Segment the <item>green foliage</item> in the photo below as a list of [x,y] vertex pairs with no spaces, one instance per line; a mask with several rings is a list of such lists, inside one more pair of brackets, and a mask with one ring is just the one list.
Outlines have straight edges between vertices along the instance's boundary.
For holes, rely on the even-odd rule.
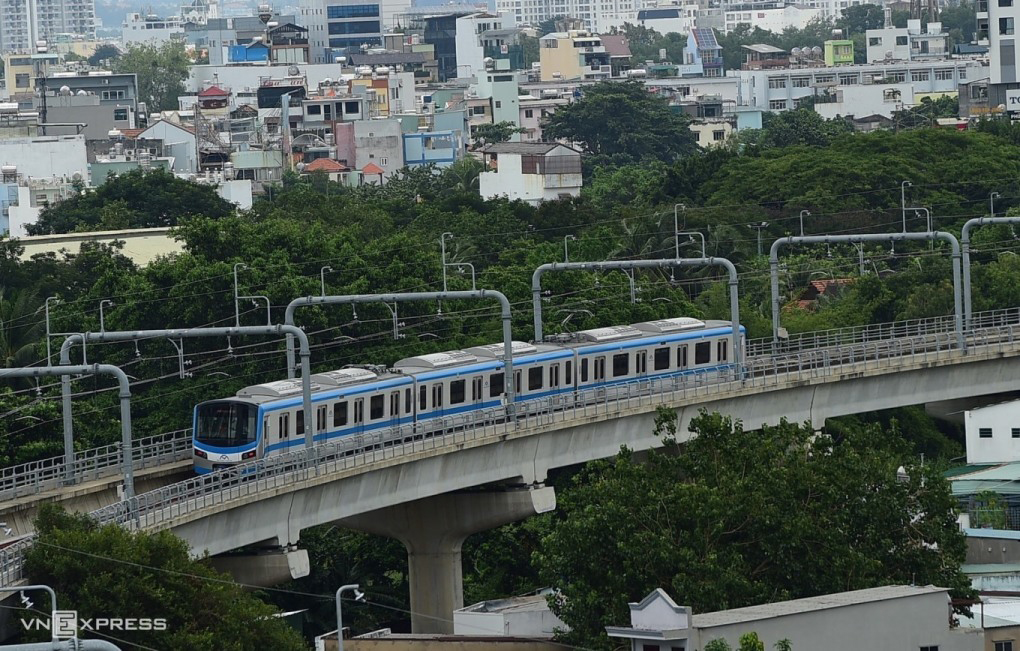
[[37,541],[26,554],[25,566],[32,583],[49,584],[60,597],[60,606],[78,611],[78,617],[166,618],[167,631],[118,631],[116,635],[129,645],[180,651],[272,649],[297,651],[306,648],[302,639],[284,620],[275,617],[277,611],[232,582],[228,576],[214,571],[205,562],[191,560],[187,543],[166,531],[155,533],[133,533],[115,524],[99,526],[87,516],[66,514],[59,506],[43,504],[36,522]]
[[658,62],[660,58],[660,50],[665,49],[668,61],[675,63],[680,63],[684,62],[683,51],[687,42],[687,36],[673,32],[664,34],[643,26],[626,23],[617,31],[614,27],[611,32],[618,32],[626,36],[632,56],[631,61],[634,66],[644,66],[645,62],[649,60]]
[[738,651],[765,651],[764,643],[760,640],[756,632],[751,632],[740,635]]
[[582,98],[558,109],[543,127],[545,138],[552,140],[559,139],[579,143],[591,158],[587,163],[593,167],[606,164],[619,165],[638,162],[655,161],[672,162],[692,153],[696,147],[693,134],[688,130],[688,119],[681,114],[673,112],[665,99],[647,92],[643,83],[638,81],[614,82],[607,81],[586,87]]
[[[956,502],[937,464],[918,465],[898,439],[873,426],[848,429],[835,438],[788,422],[751,433],[718,414],[703,414],[690,423],[694,438],[681,445],[667,442],[665,451],[652,451],[643,464],[624,449],[615,460],[592,463],[558,499],[561,519],[535,556],[543,577],[561,590],[562,598],[552,600],[553,609],[572,629],[565,640],[591,648],[607,648],[604,626],[626,621],[627,603],[661,586],[698,613],[888,584],[917,582],[950,586],[958,596],[972,593],[961,567],[966,543],[955,522]],[[897,482],[896,471],[901,464],[908,468],[909,482]],[[583,542],[598,539],[597,547]]]
[[712,640],[705,645],[704,651],[732,651],[732,648],[726,640],[722,638],[719,638]]
[[950,34],[951,44],[968,43],[972,41],[974,37],[976,24],[976,8],[973,2],[962,2],[957,5],[950,5],[940,9],[939,18],[944,30]]
[[788,639],[785,638],[778,641],[774,644],[774,649],[777,651],[792,651],[792,645]]
[[723,50],[724,65],[727,70],[740,68],[745,56],[742,45],[765,44],[776,46],[788,51],[795,47],[805,47],[822,46],[824,41],[832,38],[832,29],[838,25],[827,19],[819,19],[809,22],[803,29],[789,28],[780,33],[764,30],[756,26],[752,28],[746,23],[741,24],[727,34],[717,33],[717,39]]
[[188,182],[161,168],[156,168],[149,171],[138,169],[113,177],[93,191],[80,194],[43,209],[37,223],[27,226],[31,235],[85,231],[175,226],[187,217],[200,216],[215,218],[225,217],[232,212],[233,206],[218,196],[213,187]]
[[893,112],[893,119],[897,129],[907,129],[934,126],[939,118],[957,117],[959,113],[959,102],[956,96],[943,96],[933,100],[927,97],[923,97],[920,104]]
[[827,120],[811,109],[802,108],[795,110],[776,113],[772,112],[766,113],[763,117],[762,129],[750,129],[739,132],[736,146],[748,148],[748,154],[763,150],[800,145],[828,147],[836,137],[853,133],[852,124],[844,120]]
[[96,48],[92,55],[88,56],[88,63],[92,66],[99,66],[108,61],[112,62],[120,58],[121,52],[119,48],[112,44],[102,44]]
[[473,127],[472,134],[475,149],[479,148],[483,145],[488,144],[500,143],[509,141],[513,135],[522,133],[526,130],[515,126],[515,123],[510,121],[504,121],[502,122],[487,124],[480,124]]
[[884,22],[883,8],[879,5],[873,4],[861,4],[842,9],[838,25],[843,28],[846,36],[865,33],[868,29],[878,29],[882,27]]
[[184,95],[186,81],[191,63],[186,53],[183,42],[169,41],[160,46],[149,44],[133,44],[118,58],[113,62],[114,73],[136,73],[139,101],[146,103],[147,110],[151,112],[178,109],[178,96]]
[[983,490],[972,496],[973,506],[970,510],[971,518],[971,526],[976,528],[1007,529],[1007,504],[1001,495],[990,490]]

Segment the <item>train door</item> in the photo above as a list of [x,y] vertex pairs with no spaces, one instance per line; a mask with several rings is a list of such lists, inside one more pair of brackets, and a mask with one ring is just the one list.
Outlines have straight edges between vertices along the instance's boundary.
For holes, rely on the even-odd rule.
[[471,404],[480,404],[484,401],[483,388],[483,380],[482,376],[475,376],[471,378]]
[[391,424],[391,428],[395,433],[399,431],[400,423],[401,390],[396,390],[389,393],[387,417]]
[[647,350],[640,350],[635,353],[635,377],[642,377],[647,375]]
[[260,439],[259,459],[265,456],[265,450],[270,443],[270,418],[268,415],[264,415],[262,426],[262,435]]
[[606,394],[605,384],[606,380],[606,356],[599,356],[593,359],[593,381],[597,387],[596,394],[596,399],[604,399]]
[[432,412],[437,417],[442,417],[444,414],[443,405],[444,407],[443,394],[443,382],[437,382],[432,387]]
[[352,401],[353,403],[352,416],[353,434],[358,435],[362,434],[364,430],[364,398],[357,398]]
[[327,405],[321,405],[316,408],[316,427],[314,435],[317,441],[323,441],[327,439]]

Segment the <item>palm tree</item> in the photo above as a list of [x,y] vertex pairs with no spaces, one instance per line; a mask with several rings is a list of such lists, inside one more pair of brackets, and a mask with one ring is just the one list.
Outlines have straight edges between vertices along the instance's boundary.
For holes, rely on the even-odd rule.
[[43,307],[35,291],[26,289],[13,291],[0,286],[0,353],[3,357],[3,363],[6,368],[25,366],[35,361],[35,347],[44,331],[44,323],[39,317]]

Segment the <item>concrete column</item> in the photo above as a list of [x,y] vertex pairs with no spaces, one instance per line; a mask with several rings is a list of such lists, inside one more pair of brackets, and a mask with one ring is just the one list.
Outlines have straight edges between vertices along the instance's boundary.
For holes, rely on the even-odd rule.
[[249,553],[214,556],[209,559],[211,566],[220,571],[228,573],[238,582],[249,586],[270,587],[292,580],[308,576],[310,572],[310,563],[307,549],[291,550],[278,548]]
[[555,492],[551,486],[498,491],[451,493],[423,499],[370,512],[342,520],[341,525],[357,530],[395,538],[404,543],[408,553],[412,633],[453,633],[453,611],[464,606],[461,551],[463,542],[470,535],[555,509]]

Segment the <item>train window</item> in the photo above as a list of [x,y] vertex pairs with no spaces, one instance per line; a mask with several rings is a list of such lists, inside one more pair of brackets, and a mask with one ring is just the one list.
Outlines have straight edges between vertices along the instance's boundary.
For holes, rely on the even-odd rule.
[[339,402],[334,406],[333,423],[334,427],[338,427],[346,425],[348,421],[348,402]]
[[559,374],[560,368],[558,364],[551,364],[549,371],[549,384],[550,388],[555,388],[559,386]]
[[670,365],[670,349],[667,347],[663,347],[655,350],[653,356],[653,366],[656,371],[668,369]]
[[364,398],[359,398],[354,401],[354,417],[353,419],[355,424],[361,424],[364,420]]
[[529,369],[528,384],[528,391],[534,391],[541,390],[543,387],[543,369],[541,366],[537,366]]
[[595,381],[605,380],[606,376],[606,359],[603,355],[594,360],[594,377]]
[[695,359],[694,361],[696,365],[708,364],[711,360],[711,347],[710,342],[700,342],[695,345]]
[[477,376],[472,379],[472,401],[477,402],[483,400],[483,381],[481,376]]
[[718,361],[723,362],[727,361],[727,342],[724,340],[717,340],[717,357]]
[[279,438],[289,438],[290,433],[289,430],[289,414],[285,413],[280,416],[278,420],[279,428]]
[[270,421],[268,416],[265,416],[263,423],[263,435],[268,437],[269,433],[270,425]]
[[489,393],[490,397],[496,397],[504,393],[504,373],[495,373],[489,376]]
[[304,413],[303,409],[299,409],[296,413],[296,420],[295,418],[296,426],[296,434],[300,436],[304,434],[305,429],[304,418]]
[[513,387],[518,394],[522,388],[521,375],[522,371],[518,370],[514,370],[514,382]]
[[621,353],[613,356],[613,377],[618,377],[630,374],[629,353]]
[[433,409],[440,409],[443,405],[443,385],[438,383],[433,386],[432,396],[433,402]]
[[564,383],[565,387],[573,384],[572,368],[572,360],[565,361]]
[[384,414],[384,396],[380,395],[370,397],[370,409],[369,420],[377,420],[383,418]]
[[399,417],[400,407],[400,390],[396,391],[392,391],[390,394],[390,410],[389,415],[392,417]]
[[327,406],[320,406],[317,408],[316,419],[316,431],[321,432],[325,431],[327,426]]
[[580,382],[587,382],[589,377],[589,360],[586,358],[580,360]]
[[419,388],[419,403],[418,407],[419,411],[424,411],[426,408],[427,388],[422,384]]
[[449,393],[450,397],[449,401],[451,405],[464,403],[466,398],[466,381],[462,379],[460,380],[455,380],[450,382],[450,388]]
[[635,363],[636,367],[635,372],[637,374],[645,374],[647,371],[647,351],[638,351],[635,355]]
[[677,366],[680,370],[688,367],[688,345],[680,345],[677,350]]
[[411,388],[405,389],[404,402],[404,409],[405,413],[410,413],[412,410],[412,397]]

